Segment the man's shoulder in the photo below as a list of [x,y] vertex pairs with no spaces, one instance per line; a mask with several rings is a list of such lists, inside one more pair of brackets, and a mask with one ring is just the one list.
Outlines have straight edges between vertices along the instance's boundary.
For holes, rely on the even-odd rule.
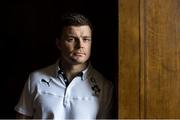
[[55,64],[50,64],[52,65],[48,65],[39,69],[33,71],[29,74],[29,78],[33,80],[33,79],[37,79],[46,77],[50,77],[54,75],[56,70],[56,68]]
[[107,85],[112,86],[112,81],[108,79],[107,80],[107,76],[106,78],[102,73],[95,69],[94,70],[94,77],[98,80],[96,81],[102,82]]

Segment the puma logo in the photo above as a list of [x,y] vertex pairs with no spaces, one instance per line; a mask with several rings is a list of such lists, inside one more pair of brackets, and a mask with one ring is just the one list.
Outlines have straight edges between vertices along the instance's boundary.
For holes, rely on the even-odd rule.
[[49,86],[47,87],[50,87],[50,83],[52,79],[51,79],[48,81],[44,80],[46,79],[41,79],[41,82],[45,83]]

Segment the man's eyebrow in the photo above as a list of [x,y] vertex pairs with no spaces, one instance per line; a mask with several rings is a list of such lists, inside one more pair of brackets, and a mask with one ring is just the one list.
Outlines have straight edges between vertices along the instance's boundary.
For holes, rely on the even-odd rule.
[[91,38],[91,36],[81,36],[84,38]]
[[74,35],[65,35],[68,37],[77,37]]
[[[83,36],[83,35],[80,37],[85,38],[91,38],[91,35],[87,35]],[[78,36],[70,34],[65,36],[68,37],[73,37],[74,38]]]

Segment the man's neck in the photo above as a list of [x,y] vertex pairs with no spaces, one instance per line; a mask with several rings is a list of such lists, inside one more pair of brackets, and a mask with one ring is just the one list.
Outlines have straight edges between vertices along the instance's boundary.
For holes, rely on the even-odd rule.
[[62,67],[65,74],[68,80],[71,81],[75,76],[86,68],[88,63],[87,62],[82,64],[74,64],[76,65],[67,64],[66,62],[62,61],[61,66],[62,64],[61,68]]

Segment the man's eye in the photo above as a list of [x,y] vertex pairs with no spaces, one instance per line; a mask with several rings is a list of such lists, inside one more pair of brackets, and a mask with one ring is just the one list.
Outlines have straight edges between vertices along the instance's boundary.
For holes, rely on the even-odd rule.
[[91,39],[89,38],[85,38],[82,40],[87,41],[91,41]]
[[69,43],[70,42],[74,41],[74,38],[68,38],[66,39]]

